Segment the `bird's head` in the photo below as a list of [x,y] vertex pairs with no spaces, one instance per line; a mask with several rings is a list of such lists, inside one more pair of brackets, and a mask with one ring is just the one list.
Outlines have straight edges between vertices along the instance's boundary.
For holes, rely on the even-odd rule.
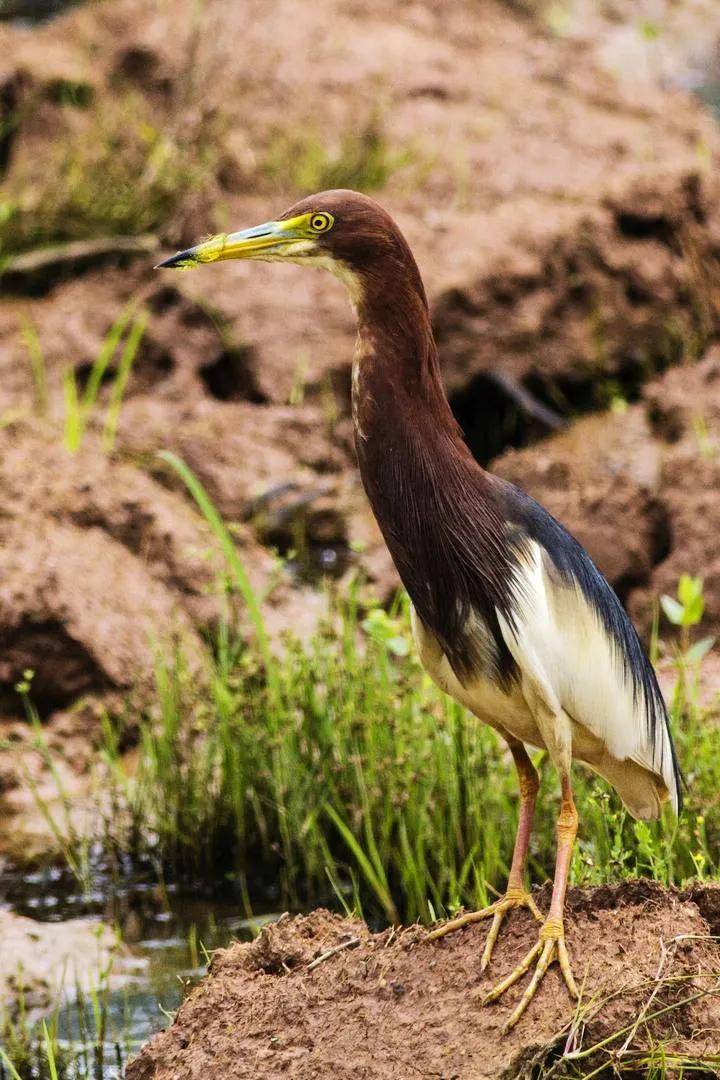
[[367,196],[348,190],[331,190],[308,196],[288,209],[276,219],[238,232],[216,235],[161,262],[157,268],[191,269],[201,265],[232,259],[293,262],[303,265],[316,265],[330,270],[346,284],[353,300],[357,303],[370,280],[387,281],[388,272],[400,263],[420,277],[407,244],[393,220],[381,206]]

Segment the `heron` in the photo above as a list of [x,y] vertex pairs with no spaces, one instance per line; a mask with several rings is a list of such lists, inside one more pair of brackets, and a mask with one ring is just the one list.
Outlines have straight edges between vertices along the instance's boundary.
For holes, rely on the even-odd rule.
[[[557,961],[571,998],[579,996],[563,931],[565,899],[578,819],[571,782],[571,764],[578,759],[612,785],[630,814],[642,821],[659,817],[666,801],[677,814],[681,808],[681,779],[667,711],[654,670],[620,601],[582,546],[533,497],[483,468],[473,456],[454,417],[444,389],[424,285],[411,249],[393,218],[372,198],[346,189],[309,195],[273,220],[242,231],[214,236],[161,262],[158,267],[185,269],[235,258],[287,262],[329,269],[345,286],[357,318],[351,400],[355,445],[363,486],[411,604],[412,632],[422,665],[435,683],[505,739],[517,770],[520,799],[518,825],[505,895],[484,909],[464,913],[429,932],[432,941],[480,920],[491,920],[479,967],[485,972],[507,913],[527,907],[539,924],[537,941],[512,972],[485,995],[484,1002],[495,1001],[532,970],[528,983],[505,1025],[507,1031],[521,1018],[551,964]],[[544,919],[525,883],[525,867],[540,779],[527,748],[545,749],[559,779],[560,799],[556,827],[556,862],[550,904]]]

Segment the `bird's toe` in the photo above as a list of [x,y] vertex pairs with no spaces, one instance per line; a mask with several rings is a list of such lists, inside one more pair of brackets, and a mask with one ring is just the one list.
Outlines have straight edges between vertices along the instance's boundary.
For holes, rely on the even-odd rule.
[[564,937],[564,930],[562,922],[548,919],[542,926],[536,943],[510,974],[489,991],[483,1000],[484,1005],[496,1001],[528,972],[535,962],[535,969],[523,995],[503,1027],[503,1032],[506,1033],[517,1024],[535,995],[539,985],[553,961],[557,960],[571,997],[577,999],[579,995],[571,967]]

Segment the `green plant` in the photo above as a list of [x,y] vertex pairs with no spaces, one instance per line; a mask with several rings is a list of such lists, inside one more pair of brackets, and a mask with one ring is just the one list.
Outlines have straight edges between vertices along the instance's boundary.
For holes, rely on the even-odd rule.
[[[138,312],[136,302],[130,301],[110,328],[92,365],[83,392],[79,389],[75,369],[69,366],[63,373],[64,414],[63,419],[63,443],[70,452],[77,452],[82,444],[90,420],[97,410],[100,391],[107,376],[111,374],[109,401],[101,434],[102,448],[109,453],[113,450],[123,401],[132,368],[147,325],[148,314],[143,310]],[[33,380],[36,413],[47,418],[48,408],[47,375],[43,351],[36,331],[30,322],[23,324],[22,334],[27,347]],[[122,343],[116,371],[112,372],[111,365]]]
[[54,1007],[43,1018],[37,1018],[37,1011],[29,1008],[24,987],[20,985],[13,1015],[0,1012],[0,1076],[8,1075],[11,1080],[92,1080],[106,1075],[104,1068],[108,1042],[113,1045],[115,1060],[120,1068],[128,1050],[125,1032],[115,1029],[110,1019],[110,980],[113,964],[113,957],[88,987],[77,981],[73,986],[61,985],[56,992]]
[[152,115],[145,98],[131,91],[103,98],[102,103],[88,102],[82,113],[68,103],[60,110],[58,135],[37,154],[21,156],[5,179],[3,204],[0,208],[0,259],[37,246],[98,236],[141,234],[165,224],[185,198],[202,190],[213,180],[220,120],[202,107],[159,119]]
[[40,717],[30,697],[30,693],[34,671],[25,670],[21,681],[14,686],[20,696],[27,721],[32,731],[32,738],[29,743],[30,749],[38,756],[54,785],[57,798],[57,810],[42,795],[32,772],[21,757],[18,764],[24,783],[32,794],[37,808],[43,818],[67,865],[83,889],[89,891],[90,876],[89,869],[89,837],[78,834],[72,815],[72,801],[65,788],[54,756],[47,743]]
[[[108,407],[102,434],[102,445],[105,452],[109,453],[113,450],[123,401],[132,366],[144,334],[148,318],[147,312],[141,311],[132,321],[118,364],[117,372],[112,382]],[[89,402],[86,407],[86,413],[92,406],[93,402]]]
[[692,629],[701,622],[705,609],[702,579],[685,573],[679,579],[677,590],[677,599],[665,594],[661,596],[660,601],[664,613],[670,622],[679,629],[679,648],[676,653],[675,663],[678,673],[678,679],[675,690],[675,706],[682,711],[683,703],[688,697],[697,695],[701,662],[715,644],[714,636],[707,636],[692,642]]
[[213,532],[227,563],[235,585],[249,613],[255,633],[257,645],[265,665],[265,670],[269,685],[274,691],[276,684],[275,662],[270,649],[270,645],[260,605],[238,553],[230,532],[198,479],[181,459],[171,452],[163,451],[159,455],[177,474],[183,480]]
[[39,416],[43,417],[47,416],[48,406],[47,377],[45,359],[35,326],[29,319],[23,319],[21,325],[21,332],[28,354],[33,381],[35,410]]
[[677,591],[677,599],[665,594],[661,597],[661,604],[664,612],[669,620],[676,626],[687,629],[696,625],[700,622],[704,613],[705,604],[703,593],[703,580],[685,573],[679,579]]
[[384,187],[392,175],[411,163],[413,156],[410,149],[393,149],[385,135],[378,115],[372,115],[358,133],[345,134],[335,146],[327,143],[310,129],[299,135],[288,135],[283,132],[274,136],[267,150],[263,167],[266,174],[284,187],[290,186],[300,192],[314,191],[332,188],[351,188],[363,191],[371,191]]
[[692,425],[696,440],[699,454],[703,458],[712,458],[717,452],[717,447],[716,442],[708,427],[707,421],[701,413],[693,417]]
[[[327,897],[329,890],[386,918],[429,919],[463,905],[480,906],[505,883],[518,804],[514,771],[493,732],[439,692],[422,671],[411,644],[407,601],[401,598],[391,611],[362,610],[358,582],[340,596],[329,594],[328,620],[306,645],[288,636],[280,653],[270,648],[260,603],[251,586],[228,531],[199,482],[180,460],[166,456],[202,508],[228,561],[231,606],[249,609],[255,638],[247,644],[231,616],[219,626],[205,670],[190,670],[182,653],[158,658],[154,701],[144,714],[130,713],[142,747],[136,773],[128,773],[118,748],[128,739],[122,717],[106,723],[101,751],[104,806],[112,806],[106,822],[106,845],[159,864],[169,880],[200,874],[208,881],[221,881],[229,872],[243,882],[267,873],[280,881],[285,904]],[[714,749],[716,735],[691,693],[672,709],[681,762],[687,757],[688,807],[680,822],[636,823],[624,812],[612,790],[577,768],[575,786],[581,826],[572,879],[586,885],[649,873],[667,885],[718,873],[720,761]],[[542,767],[543,778],[532,847],[531,872],[537,880],[552,871],[555,845],[556,777]],[[682,593],[687,615],[698,612],[696,589]]]

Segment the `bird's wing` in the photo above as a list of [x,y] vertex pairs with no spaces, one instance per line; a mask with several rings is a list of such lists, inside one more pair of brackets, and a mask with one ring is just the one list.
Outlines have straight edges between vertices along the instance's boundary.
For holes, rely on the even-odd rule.
[[514,596],[513,622],[503,620],[503,634],[523,674],[532,678],[536,693],[545,683],[549,708],[556,701],[569,716],[601,740],[610,755],[617,761],[633,761],[663,780],[676,813],[681,805],[680,780],[666,710],[654,673],[630,621],[612,589],[582,548],[554,519],[528,496],[516,502],[513,526],[519,554]]

